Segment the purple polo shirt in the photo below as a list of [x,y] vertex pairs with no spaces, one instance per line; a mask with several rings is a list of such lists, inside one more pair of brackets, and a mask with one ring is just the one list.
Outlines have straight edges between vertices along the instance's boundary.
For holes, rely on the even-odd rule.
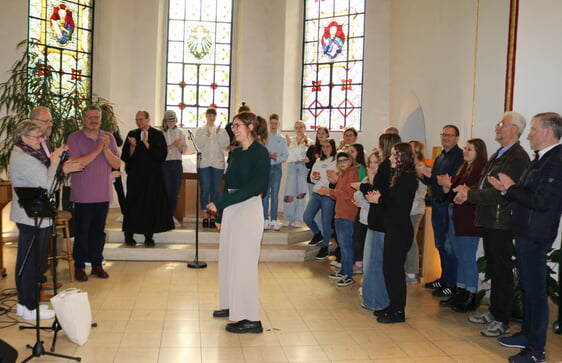
[[[82,172],[76,172],[71,174],[71,191],[70,200],[79,203],[90,203],[107,202],[111,201],[113,196],[111,175],[112,169],[102,151]],[[104,134],[110,135],[110,149],[115,155],[119,155],[115,139],[111,133],[101,130],[96,141],[89,138],[82,129],[69,135],[67,142],[69,149],[69,155],[71,158],[85,155],[93,151],[98,143],[101,136]]]

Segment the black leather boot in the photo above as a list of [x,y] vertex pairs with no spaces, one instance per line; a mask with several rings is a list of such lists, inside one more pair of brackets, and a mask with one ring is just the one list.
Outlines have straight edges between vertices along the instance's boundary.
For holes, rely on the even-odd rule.
[[452,307],[452,310],[459,313],[466,313],[467,311],[471,311],[476,310],[477,306],[476,301],[476,293],[472,293],[468,291],[466,291],[464,299]]

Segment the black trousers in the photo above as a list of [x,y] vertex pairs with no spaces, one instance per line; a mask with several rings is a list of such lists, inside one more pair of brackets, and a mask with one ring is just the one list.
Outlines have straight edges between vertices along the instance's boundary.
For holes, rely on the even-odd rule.
[[[50,227],[38,229],[38,241],[33,243],[33,247],[29,252],[28,258],[24,265],[25,256],[35,236],[35,227],[24,224],[16,223],[19,230],[15,280],[18,299],[19,303],[25,306],[30,310],[36,309],[38,304],[35,287],[36,279],[41,277],[41,269],[43,268],[42,253],[48,243],[48,234]],[[40,261],[36,260],[36,248],[40,249],[39,257]],[[18,274],[23,265],[22,275]]]
[[[394,236],[387,231],[385,234],[383,257],[383,272],[388,295],[390,300],[389,309],[392,312],[400,311],[404,313],[406,302],[406,283],[404,266],[407,253],[411,246],[413,239],[412,233],[398,233]],[[411,222],[410,224],[410,230],[412,230]],[[409,239],[406,235],[409,234]]]
[[512,258],[514,254],[513,234],[511,230],[504,230],[484,228],[483,233],[483,244],[487,267],[488,272],[491,278],[490,305],[490,311],[495,319],[507,325],[512,314],[513,286],[513,265]]

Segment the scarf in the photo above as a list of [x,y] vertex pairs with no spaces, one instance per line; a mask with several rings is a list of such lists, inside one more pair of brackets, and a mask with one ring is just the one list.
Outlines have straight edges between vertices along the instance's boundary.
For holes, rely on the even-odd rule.
[[34,149],[28,145],[22,142],[20,142],[15,145],[22,149],[25,153],[34,157],[43,163],[47,168],[49,167],[51,163],[50,158],[47,157],[44,153],[39,150]]

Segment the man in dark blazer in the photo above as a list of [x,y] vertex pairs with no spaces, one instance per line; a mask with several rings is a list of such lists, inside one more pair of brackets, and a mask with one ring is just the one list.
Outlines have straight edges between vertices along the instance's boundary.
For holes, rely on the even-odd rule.
[[545,362],[544,351],[548,325],[548,301],[546,289],[547,253],[551,248],[557,235],[562,208],[562,147],[559,142],[562,135],[562,117],[556,113],[541,113],[534,117],[528,137],[532,149],[536,155],[535,159],[524,172],[517,184],[507,175],[499,173],[498,178],[489,176],[489,182],[508,199],[512,201],[512,221],[521,286],[524,294],[524,316],[521,332],[508,337],[499,338],[499,343],[507,347],[522,348],[520,353],[509,358],[509,362]]

